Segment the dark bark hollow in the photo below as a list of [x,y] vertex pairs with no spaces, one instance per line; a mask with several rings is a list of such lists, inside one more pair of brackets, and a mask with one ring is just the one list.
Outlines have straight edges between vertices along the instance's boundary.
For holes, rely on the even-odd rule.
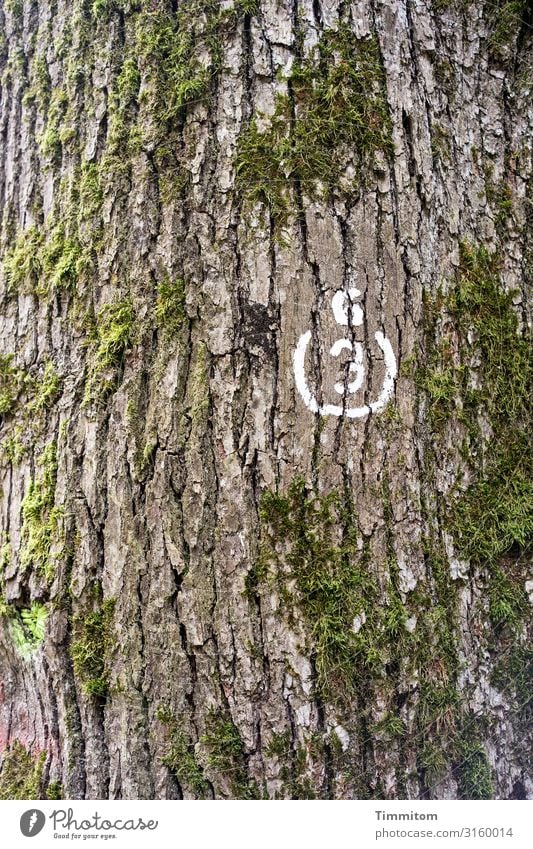
[[526,279],[531,270],[531,120],[531,33],[526,2],[360,0],[353,4],[282,0],[184,0],[174,4],[154,0],[4,0],[0,12],[0,195],[1,201],[0,452],[0,798],[524,798],[533,792],[527,764],[531,669],[528,563],[531,517],[527,392],[531,366],[526,334]]

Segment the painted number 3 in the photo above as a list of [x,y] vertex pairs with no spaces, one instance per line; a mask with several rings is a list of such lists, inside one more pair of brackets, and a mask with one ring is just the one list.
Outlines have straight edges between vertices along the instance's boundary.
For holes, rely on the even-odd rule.
[[[374,337],[383,354],[385,366],[385,375],[381,392],[376,400],[362,406],[352,407],[345,403],[343,405],[331,404],[320,405],[307,384],[305,362],[306,354],[311,338],[311,330],[300,336],[293,358],[294,374],[297,388],[305,404],[311,411],[322,415],[345,416],[349,418],[365,418],[368,414],[381,411],[392,397],[397,370],[396,359],[390,342],[379,330]],[[352,357],[349,366],[349,374],[351,378],[347,383],[334,383],[334,389],[340,395],[353,394],[362,387],[365,379],[365,369],[363,361],[363,345],[359,342],[352,343],[350,339],[343,337],[332,344],[330,355],[337,358],[343,350],[351,351]],[[342,327],[363,325],[363,309],[355,301],[361,294],[358,289],[353,288],[346,292],[341,290],[335,293],[332,300],[332,309],[336,322]],[[349,319],[348,309],[351,309],[351,323]]]

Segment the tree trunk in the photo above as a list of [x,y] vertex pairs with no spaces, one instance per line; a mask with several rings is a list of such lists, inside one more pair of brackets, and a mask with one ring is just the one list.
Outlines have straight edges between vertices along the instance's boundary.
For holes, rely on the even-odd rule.
[[4,0],[0,13],[1,242],[0,415],[1,458],[0,798],[524,798],[533,794],[527,763],[531,670],[527,560],[531,515],[527,393],[531,362],[526,337],[526,279],[532,267],[531,208],[531,33],[526,0],[359,0],[351,5],[327,0],[72,0]]

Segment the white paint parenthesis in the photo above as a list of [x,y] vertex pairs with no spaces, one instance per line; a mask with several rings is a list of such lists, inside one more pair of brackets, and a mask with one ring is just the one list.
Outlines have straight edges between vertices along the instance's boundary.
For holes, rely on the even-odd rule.
[[319,408],[316,400],[308,387],[305,375],[305,357],[308,345],[311,338],[311,332],[310,330],[300,336],[298,343],[293,356],[294,374],[297,388],[305,404],[312,412],[317,413]]
[[375,334],[375,338],[384,355],[385,367],[385,376],[381,393],[376,401],[370,404],[372,411],[376,412],[384,408],[392,396],[394,389],[394,384],[397,373],[396,359],[390,341],[386,338],[382,332],[378,331]]
[[[308,386],[305,375],[305,357],[311,337],[310,330],[300,336],[293,357],[294,376],[297,388],[305,404],[311,412],[318,412],[322,415],[345,416],[349,418],[364,418],[370,413],[380,412],[392,397],[397,370],[396,359],[390,342],[381,331],[377,331],[374,337],[384,356],[385,368],[385,376],[381,392],[375,402],[357,407],[346,408],[339,405],[327,404],[320,406]],[[332,355],[338,355],[343,348],[352,347],[349,340],[339,340],[332,347],[331,351]],[[356,356],[355,364],[356,369],[359,365],[359,357]],[[354,383],[358,382],[359,376]]]

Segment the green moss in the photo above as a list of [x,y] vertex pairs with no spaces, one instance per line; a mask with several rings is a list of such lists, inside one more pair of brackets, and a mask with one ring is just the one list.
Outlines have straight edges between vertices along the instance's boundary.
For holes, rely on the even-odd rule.
[[397,564],[391,556],[387,564],[389,579],[384,589],[380,588],[369,561],[366,549],[359,550],[353,504],[334,491],[319,497],[300,479],[295,479],[284,496],[267,491],[261,496],[260,511],[262,549],[260,559],[247,583],[247,594],[270,592],[273,581],[281,598],[280,614],[287,616],[290,622],[303,616],[309,634],[317,689],[322,698],[332,701],[352,700],[361,681],[379,680],[385,673],[386,664],[406,650],[411,637],[406,628],[407,612],[398,591]]
[[103,197],[99,164],[84,161],[62,178],[53,208],[39,228],[31,227],[20,232],[7,252],[3,264],[4,274],[10,294],[34,294],[42,300],[63,291],[75,294],[79,284],[83,282],[88,270],[92,270],[96,261],[96,253],[101,246],[102,232],[101,212]]
[[175,717],[169,709],[163,706],[157,710],[157,717],[168,729],[169,735],[167,752],[161,759],[163,764],[169,768],[182,787],[183,786],[197,798],[206,798],[209,790],[209,786],[202,769],[197,762],[193,744],[179,727]]
[[13,365],[13,355],[0,355],[0,417],[5,417],[11,415],[15,412],[18,402],[19,397],[28,383],[28,377],[25,371]]
[[[340,25],[338,29],[325,32],[313,55],[296,64],[287,80],[290,96],[277,95],[274,113],[266,129],[260,131],[256,118],[240,137],[236,163],[238,184],[245,199],[250,203],[263,202],[268,206],[275,221],[282,225],[289,214],[291,189],[301,188],[308,196],[325,194],[342,187],[349,192],[354,190],[374,164],[376,151],[392,151],[391,124],[385,95],[384,78],[377,41],[373,39],[358,39],[347,25]],[[357,173],[351,185],[343,185],[346,161],[355,156]]]
[[47,124],[45,129],[39,140],[41,152],[44,157],[52,162],[57,163],[61,157],[62,147],[61,131],[69,100],[67,91],[62,88],[53,91],[51,95],[49,107],[47,111]]
[[523,549],[530,543],[532,527],[532,492],[531,461],[520,445],[527,451],[525,434],[513,433],[509,430],[509,439],[507,443],[496,443],[494,455],[484,475],[455,501],[451,514],[451,525],[463,553],[476,562],[494,564],[503,555],[512,550],[515,545]]
[[[489,615],[494,626],[498,628],[505,626],[510,632],[514,633],[518,631],[522,622],[527,615],[529,606],[527,596],[520,580],[514,581],[500,567],[492,569],[489,586]],[[513,564],[509,564],[509,571]]]
[[232,772],[235,766],[240,764],[243,759],[243,747],[240,735],[232,721],[213,712],[210,716],[206,732],[202,740],[209,753],[209,765],[217,771],[225,773]]
[[11,14],[13,18],[19,21],[22,21],[23,13],[23,0],[6,0],[5,5],[5,9]]
[[2,752],[2,765],[0,773],[0,800],[34,800],[43,798],[43,770],[46,756],[44,752],[35,757],[18,741],[16,740]]
[[8,613],[9,619],[9,631],[12,639],[20,653],[25,657],[30,657],[40,646],[44,640],[45,628],[48,612],[47,607],[43,604],[34,602],[30,608],[16,609],[11,606]]
[[427,738],[434,735],[438,739],[449,739],[453,737],[459,716],[459,698],[454,681],[450,679],[449,674],[445,667],[437,661],[433,667],[429,664],[424,668],[420,687],[419,724]]
[[455,0],[431,0],[431,5],[434,10],[438,12],[443,12],[447,10],[454,5]]
[[157,325],[164,333],[167,336],[175,334],[182,326],[186,320],[185,303],[185,298],[186,294],[184,282],[182,278],[177,278],[173,280],[167,277],[159,284],[157,291],[157,299],[155,307],[155,317]]
[[[457,490],[449,515],[450,527],[464,556],[476,562],[494,563],[515,546],[524,548],[531,538],[533,511],[531,454],[528,445],[531,424],[528,398],[531,390],[532,362],[528,341],[519,333],[517,316],[512,306],[513,294],[504,291],[500,282],[498,257],[485,250],[462,245],[460,267],[454,284],[446,295],[440,293],[435,301],[427,305],[430,341],[434,339],[440,329],[441,341],[433,349],[417,376],[417,384],[428,394],[431,404],[430,416],[434,424],[445,425],[454,418],[462,423],[467,433],[466,457],[478,470],[477,480],[465,491]],[[492,433],[488,450],[482,434],[482,422],[488,422]],[[443,331],[442,316],[448,316],[447,329]],[[472,380],[473,371],[476,375],[476,385]]]
[[445,164],[449,164],[451,160],[451,141],[449,131],[436,121],[432,126],[431,149],[434,160],[440,161]]
[[311,777],[305,775],[305,771],[307,766],[307,748],[303,746],[299,746],[291,756],[288,762],[282,765],[280,772],[280,777],[282,784],[283,791],[282,796],[292,800],[312,800],[317,798],[317,789]]
[[140,84],[140,75],[136,58],[132,56],[126,56],[119,75],[117,79],[117,92],[121,104],[125,107],[135,101],[138,95]]
[[[435,57],[434,68],[435,79],[440,88],[445,92],[450,102],[454,100],[458,90],[456,74],[456,70],[453,63],[448,60],[443,58]],[[474,148],[471,153],[475,162],[475,151]],[[449,147],[449,137],[448,139],[448,149]]]
[[383,736],[389,740],[393,740],[399,738],[404,737],[406,733],[406,727],[404,721],[396,714],[389,713],[379,722],[372,726],[372,732],[381,736]]
[[95,601],[96,609],[74,616],[72,623],[72,639],[70,650],[75,675],[85,693],[90,696],[105,698],[109,687],[109,662],[111,650],[113,646],[113,626],[115,603],[115,599],[111,598],[102,601],[100,588],[98,586]]
[[[292,482],[285,496],[265,491],[260,502],[262,554],[247,585],[247,595],[271,594],[275,587],[281,601],[277,610],[291,622],[304,622],[311,641],[306,647],[316,674],[315,684],[318,696],[341,707],[353,705],[356,698],[371,698],[374,692],[386,700],[395,676],[414,678],[418,683],[418,703],[416,711],[419,771],[428,786],[456,762],[457,738],[464,718],[457,683],[460,666],[457,648],[457,588],[451,578],[445,554],[437,540],[426,539],[424,546],[428,578],[427,586],[420,581],[414,593],[400,594],[400,571],[394,553],[392,498],[386,478],[380,488],[385,530],[386,563],[372,564],[367,547],[358,539],[353,505],[349,496],[341,497],[335,492],[318,496],[301,479]],[[307,798],[314,788],[308,786],[298,759],[307,759],[307,753],[287,751],[290,741],[274,738],[269,754],[279,757],[286,791],[292,798]],[[400,752],[408,729],[391,700],[388,713],[382,721],[368,730],[381,741],[394,741]],[[415,627],[407,624],[415,617]]]
[[42,472],[31,481],[21,507],[22,516],[21,549],[20,555],[21,565],[24,569],[32,568],[49,583],[52,579],[55,571],[56,557],[52,552],[53,545],[61,542],[59,531],[61,518],[64,512],[63,507],[55,504],[55,494],[57,471],[56,446],[53,442],[47,446],[37,462]]
[[9,610],[9,605],[6,598],[5,589],[5,571],[8,569],[11,562],[11,547],[9,542],[9,538],[7,534],[2,534],[0,537],[0,616],[5,616]]
[[12,430],[12,433],[3,440],[1,444],[1,458],[6,460],[14,466],[18,466],[26,452],[27,448],[21,437],[24,431],[23,425],[15,425]]
[[[137,48],[140,59],[147,70],[150,87],[145,96],[152,99],[151,106],[156,121],[166,124],[183,116],[185,108],[208,96],[212,80],[221,68],[221,39],[224,31],[232,26],[236,16],[250,12],[236,5],[233,9],[222,10],[217,0],[190,0],[173,13],[166,10],[145,10],[138,18],[136,28]],[[200,46],[204,52],[207,47],[207,57],[200,59]]]
[[[281,793],[277,792],[275,798],[298,800],[308,800],[318,798],[316,786],[309,772],[314,770],[314,764],[322,761],[325,755],[324,740],[321,734],[310,734],[297,746],[291,738],[290,730],[280,734],[274,734],[267,749],[267,754],[271,757],[275,757],[279,765],[278,776],[281,782]],[[330,755],[336,748],[338,759],[342,751],[342,746],[334,731],[329,737]]]
[[286,759],[290,753],[291,749],[291,734],[289,730],[279,733],[274,732],[266,748],[266,753],[270,758],[275,757],[282,761]]
[[103,199],[103,191],[102,187],[99,167],[97,163],[83,162],[81,167],[79,187],[79,196],[78,223],[86,221],[93,225],[96,218],[100,215]]
[[60,800],[64,798],[64,791],[61,782],[57,781],[51,781],[48,786],[46,790],[46,799],[51,800]]
[[213,710],[208,716],[205,734],[200,738],[208,754],[208,766],[221,777],[229,781],[232,797],[239,799],[254,799],[259,798],[257,787],[248,779],[244,747],[238,730],[230,718]]
[[491,30],[489,41],[489,50],[492,57],[498,61],[505,62],[509,60],[511,55],[510,50],[515,43],[527,17],[527,0],[495,0],[489,7],[488,19]]
[[428,786],[436,785],[441,778],[445,775],[449,767],[449,761],[446,753],[440,741],[427,740],[424,744],[422,749],[418,758],[418,766],[422,773]]
[[37,288],[41,271],[41,260],[40,251],[43,239],[42,235],[36,227],[32,226],[26,230],[20,231],[12,247],[7,253],[3,263],[3,268],[8,288],[8,292],[12,294],[19,292],[24,293],[31,293]]
[[522,645],[518,644],[511,648],[494,668],[491,678],[491,683],[503,693],[508,694],[512,692],[516,701],[518,717],[526,722],[530,721],[533,704],[533,649],[528,645]]
[[187,195],[187,191],[190,181],[190,174],[183,165],[178,162],[173,154],[166,154],[168,155],[157,156],[159,163],[158,184],[160,200],[162,204],[167,204],[185,199]]
[[111,11],[114,5],[113,0],[93,0],[91,8],[91,14],[94,20],[101,18],[108,18]]
[[[427,333],[424,360],[415,373],[415,380],[429,402],[429,418],[436,442],[461,430],[464,435],[461,455],[469,470],[470,485],[465,489],[459,476],[448,502],[445,520],[460,555],[482,569],[487,581],[487,600],[492,631],[489,637],[491,650],[496,650],[499,641],[519,636],[528,607],[523,587],[525,579],[523,558],[516,555],[530,546],[532,518],[531,464],[527,438],[531,428],[528,398],[531,385],[531,356],[527,340],[520,334],[512,293],[506,292],[501,284],[499,258],[485,249],[461,244],[460,266],[450,287],[426,303]],[[423,630],[433,621],[427,632],[433,658],[421,654],[418,720],[423,742],[418,762],[429,785],[452,763],[462,794],[465,798],[491,798],[491,775],[480,740],[464,733],[467,723],[456,686],[459,663],[456,647],[456,586],[450,582],[448,558],[427,544],[426,554],[438,594],[438,605],[424,617]]]
[[[469,726],[465,720],[460,693],[457,688],[458,663],[453,667],[446,663],[445,657],[439,656],[438,641],[436,652],[430,637],[426,648],[422,650],[423,661],[419,669],[420,686],[419,701],[417,709],[418,749],[417,764],[423,783],[432,796],[439,781],[452,771],[458,760],[461,740],[461,728]],[[437,789],[436,798],[440,797]]]
[[257,15],[260,10],[260,0],[235,0],[234,9],[235,7],[236,12],[241,12],[246,15],[253,16]]
[[64,224],[57,224],[53,229],[50,236],[43,246],[41,253],[41,262],[42,272],[39,284],[36,288],[36,293],[41,296],[60,290],[73,288],[81,270],[83,259],[82,248],[77,238],[68,236]]
[[458,782],[459,797],[465,799],[478,800],[494,798],[494,792],[491,769],[484,746],[475,736],[475,726],[471,719],[466,724],[468,730],[462,733],[456,741],[457,759],[455,766],[455,772]]
[[46,112],[49,104],[51,88],[51,81],[47,62],[45,56],[38,55],[33,58],[31,65],[31,84],[24,94],[22,101],[24,106],[29,106],[35,103],[41,112]]
[[297,604],[302,610],[312,636],[318,677],[319,689],[330,693],[341,686],[353,686],[354,673],[357,663],[357,636],[352,631],[353,618],[364,611],[364,595],[370,593],[373,602],[376,588],[368,584],[367,576],[354,567],[355,541],[351,538],[341,547],[333,542],[333,532],[337,523],[340,504],[335,493],[320,499],[306,490],[305,481],[298,479],[291,484],[286,497],[268,491],[262,494],[260,509],[263,544],[263,568],[274,562],[282,566],[276,555],[277,544],[282,540],[288,540],[287,573],[281,578],[280,589],[285,607],[291,612],[292,604],[287,585],[294,580],[297,592]]
[[20,233],[13,246],[8,252],[4,261],[4,272],[10,293],[35,294],[41,298],[61,290],[72,290],[76,283],[87,261],[75,229],[71,226],[68,230],[65,222],[53,225],[53,221],[48,221],[49,233],[47,237],[44,228],[41,232],[34,227]]
[[99,167],[100,177],[100,183],[110,175],[117,177],[129,175],[131,166],[131,158],[138,153],[140,140],[139,131],[136,125],[136,118],[138,107],[138,98],[140,85],[140,76],[137,56],[132,53],[126,53],[124,60],[116,79],[115,83],[110,89],[108,103],[109,127],[106,148]]
[[118,373],[123,364],[124,358],[132,343],[135,317],[132,302],[126,298],[106,305],[98,312],[92,337],[93,351],[91,356],[85,390],[84,401],[85,406],[96,401],[103,401],[117,387]]
[[56,371],[52,361],[48,360],[45,364],[43,374],[41,378],[35,382],[31,400],[28,405],[28,409],[30,413],[39,413],[48,409],[54,404],[61,392],[62,381]]

